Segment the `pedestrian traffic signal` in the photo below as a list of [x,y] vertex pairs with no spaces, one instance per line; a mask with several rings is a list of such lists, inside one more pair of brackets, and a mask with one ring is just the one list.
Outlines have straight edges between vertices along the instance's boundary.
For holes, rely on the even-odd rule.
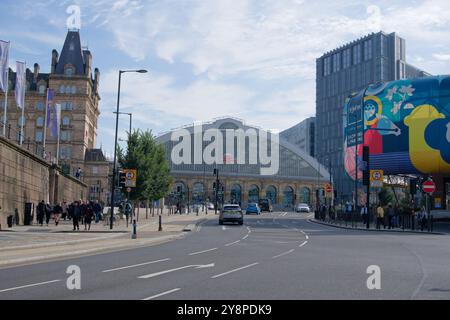
[[119,179],[120,183],[119,183],[121,187],[125,187],[126,185],[126,173],[122,171],[119,171]]
[[417,187],[418,179],[410,179],[410,193],[411,195],[415,195],[417,192]]
[[363,146],[363,162],[365,163],[365,167],[363,173],[363,185],[365,186],[369,186],[370,184],[370,175],[369,158],[369,154],[370,154],[369,150],[369,146]]

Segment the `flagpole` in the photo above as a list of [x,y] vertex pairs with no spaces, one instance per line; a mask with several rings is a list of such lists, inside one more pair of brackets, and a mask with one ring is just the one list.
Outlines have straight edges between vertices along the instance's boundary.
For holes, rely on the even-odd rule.
[[[11,44],[10,42],[7,42],[8,44],[7,58],[6,65],[6,84],[3,84],[6,86],[5,91],[4,111],[3,122],[3,136],[6,137],[6,132],[7,112],[8,95],[9,87],[9,55]],[[2,77],[4,76],[2,75],[1,75]]]
[[[24,113],[25,105],[24,100],[25,100],[24,98],[22,102],[23,104],[22,109],[22,113],[21,120],[22,118],[21,128],[20,141],[20,145],[24,144],[23,143],[24,129],[25,118],[24,120]],[[26,62],[24,62],[24,63],[25,76],[24,81],[26,78]],[[23,89],[21,90],[26,90],[25,85],[26,87],[26,83],[23,83]]]
[[56,104],[57,108],[57,116],[58,128],[57,135],[58,135],[57,139],[57,143],[56,160],[56,164],[58,167],[59,163],[59,156],[60,140],[61,122],[61,106],[58,104]]
[[49,91],[51,89],[47,89],[46,101],[45,105],[44,122],[43,146],[44,152],[45,155],[46,141],[46,137],[47,121],[47,111],[48,107]]

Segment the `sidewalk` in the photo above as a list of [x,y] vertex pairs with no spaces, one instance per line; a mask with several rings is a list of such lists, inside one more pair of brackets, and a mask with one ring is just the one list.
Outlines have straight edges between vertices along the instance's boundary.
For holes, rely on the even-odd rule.
[[156,214],[153,218],[149,213],[149,218],[145,220],[145,210],[144,215],[140,214],[140,218],[137,224],[137,239],[131,239],[132,231],[132,226],[126,227],[126,222],[122,221],[110,232],[109,225],[105,225],[101,222],[97,224],[93,223],[90,231],[84,231],[84,226],[80,226],[80,232],[73,232],[71,222],[67,221],[57,227],[53,225],[48,227],[32,226],[23,226],[14,227],[12,232],[0,232],[0,268],[9,266],[32,263],[49,260],[115,250],[143,246],[153,245],[184,237],[186,230],[197,231],[196,226],[210,219],[218,219],[214,214],[205,215],[205,213],[176,215],[162,215],[162,225],[163,231],[159,231],[159,218]]

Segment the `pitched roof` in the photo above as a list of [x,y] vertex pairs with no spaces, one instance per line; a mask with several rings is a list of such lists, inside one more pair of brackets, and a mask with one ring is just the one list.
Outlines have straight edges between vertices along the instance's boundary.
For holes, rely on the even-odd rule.
[[85,157],[85,161],[90,162],[105,162],[107,161],[101,149],[87,149],[86,152]]
[[75,68],[74,75],[84,75],[85,73],[84,66],[85,62],[84,58],[84,54],[82,50],[80,36],[79,31],[68,31],[63,48],[56,67],[55,74],[64,74],[64,66],[68,64],[72,64]]

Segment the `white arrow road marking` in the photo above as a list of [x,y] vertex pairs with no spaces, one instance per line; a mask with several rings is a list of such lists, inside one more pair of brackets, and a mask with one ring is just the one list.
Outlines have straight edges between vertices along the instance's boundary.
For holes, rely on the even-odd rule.
[[227,272],[212,276],[211,278],[213,279],[216,278],[221,277],[228,274],[245,269],[256,265],[260,263],[257,262],[246,266],[245,266],[231,270]]
[[230,243],[229,243],[224,246],[230,246],[234,244],[238,243],[242,240],[237,240],[237,241]]
[[247,227],[248,233],[251,233],[251,231],[249,227]]
[[213,249],[209,249],[201,251],[188,254],[189,256],[190,254],[190,256],[199,254],[212,251],[219,249],[217,248],[211,248]]
[[156,295],[143,299],[141,300],[151,300],[159,297],[162,296],[175,292],[181,290],[180,288],[175,288],[177,289],[173,289]]
[[222,226],[222,230],[224,231],[228,229],[224,226]]
[[53,281],[49,281],[38,283],[32,284],[16,287],[5,289],[0,290],[0,293],[5,292],[21,289],[31,287],[43,285],[58,282],[63,280],[51,280]]
[[292,249],[288,251],[278,255],[272,257],[273,259],[289,254],[293,252],[294,251],[296,250],[294,249]]
[[137,278],[144,279],[152,278],[154,277],[165,274],[180,270],[190,268],[194,268],[198,269],[205,268],[213,267],[216,265],[213,263],[206,265],[190,265],[172,269],[159,272],[146,275],[142,276],[140,276]]
[[308,243],[308,241],[304,241],[303,243],[298,246],[301,247],[302,247]]
[[122,267],[113,269],[106,270],[102,271],[104,273],[116,271],[125,269],[137,267],[152,264],[162,262],[170,260],[170,258],[165,258],[167,259],[164,259],[153,261],[143,263],[127,266]]
[[249,235],[248,234],[241,239],[244,240],[247,238],[248,238]]

